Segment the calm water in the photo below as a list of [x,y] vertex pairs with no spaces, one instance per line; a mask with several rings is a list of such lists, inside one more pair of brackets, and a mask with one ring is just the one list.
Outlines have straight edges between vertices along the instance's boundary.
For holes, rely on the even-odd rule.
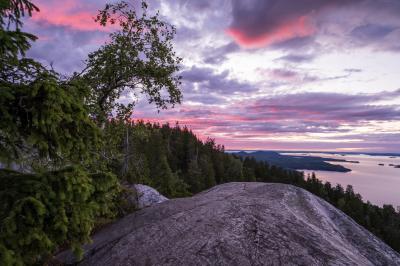
[[[348,155],[344,156],[321,153],[294,154],[296,153],[283,153],[281,154],[298,156],[299,155],[310,155],[331,158],[359,161],[359,164],[340,162],[331,162],[329,163],[342,165],[352,170],[353,171],[347,173],[323,171],[312,171],[304,170],[305,174],[315,172],[316,176],[321,180],[328,181],[333,185],[340,184],[345,188],[349,184],[353,186],[354,191],[360,194],[365,201],[367,200],[374,204],[381,206],[384,204],[392,204],[395,208],[400,205],[400,168],[395,168],[389,164],[400,165],[400,157],[392,158],[385,156],[353,155]],[[379,164],[384,164],[384,166],[377,165]]]

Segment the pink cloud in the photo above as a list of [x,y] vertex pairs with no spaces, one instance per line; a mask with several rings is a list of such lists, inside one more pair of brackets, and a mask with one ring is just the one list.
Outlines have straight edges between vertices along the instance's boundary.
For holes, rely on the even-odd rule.
[[[355,128],[368,125],[369,121],[384,121],[397,120],[400,114],[397,106],[382,106],[378,107],[370,104],[388,97],[398,97],[399,91],[384,93],[351,95],[332,93],[303,93],[287,95],[277,95],[250,101],[249,100],[232,103],[229,108],[221,108],[213,106],[192,106],[184,105],[175,109],[164,111],[158,114],[152,114],[148,112],[136,112],[135,117],[142,118],[146,121],[158,122],[163,123],[168,122],[173,126],[177,120],[181,126],[185,125],[203,140],[209,137],[215,138],[217,142],[229,149],[305,149],[332,150],[336,148],[356,148],[362,144],[347,141],[346,137],[339,137],[344,133],[349,134]],[[378,136],[373,134],[369,136],[360,135],[355,137],[364,140],[363,145],[367,142],[371,150],[386,145],[397,147],[400,143],[392,138],[388,139],[388,135]],[[319,137],[312,142],[310,138],[310,133],[329,133],[337,137],[331,137],[332,140],[341,140],[330,143],[328,134],[327,139]],[[298,141],[304,138],[309,140],[305,143]],[[351,128],[340,128],[344,124]],[[286,136],[287,140],[281,139]]]
[[258,48],[267,46],[276,43],[285,41],[291,39],[301,37],[307,37],[312,35],[316,32],[316,28],[314,26],[311,22],[310,18],[306,16],[301,16],[301,17],[282,23],[270,31],[260,35],[254,36],[249,34],[245,31],[232,27],[227,30],[227,34],[231,36],[238,44],[245,48]]
[[33,14],[32,20],[36,22],[50,25],[67,27],[76,30],[84,31],[99,30],[104,30],[106,29],[94,21],[97,11],[101,7],[97,6],[83,5],[79,1],[75,0],[61,1],[51,1],[41,0],[36,3],[39,8],[40,8],[40,12]]

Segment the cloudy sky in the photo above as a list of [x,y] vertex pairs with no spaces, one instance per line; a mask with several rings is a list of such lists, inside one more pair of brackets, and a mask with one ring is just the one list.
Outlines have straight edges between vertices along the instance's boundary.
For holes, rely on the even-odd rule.
[[[345,151],[400,152],[400,0],[173,0],[169,1],[149,0],[150,9],[159,10],[163,19],[176,26],[175,50],[183,60],[181,74],[183,78],[183,104],[171,110],[157,112],[143,101],[137,105],[134,117],[152,121],[179,123],[189,127],[202,138],[211,137],[228,149],[334,150]],[[106,42],[108,30],[97,26],[93,19],[96,13],[107,2],[103,0],[63,0],[36,0],[41,11],[27,21],[25,30],[34,32],[39,38],[28,55],[52,65],[57,70],[65,74],[81,69],[87,54]]]

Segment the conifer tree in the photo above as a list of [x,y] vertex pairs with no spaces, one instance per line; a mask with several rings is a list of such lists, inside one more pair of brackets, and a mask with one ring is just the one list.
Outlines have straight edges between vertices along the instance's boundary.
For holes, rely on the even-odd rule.
[[69,243],[77,254],[81,252],[80,245],[89,240],[89,235],[98,217],[114,216],[114,198],[119,189],[116,177],[98,167],[95,172],[90,165],[97,159],[91,154],[99,146],[99,131],[89,116],[85,101],[88,89],[81,81],[62,80],[57,73],[24,56],[26,51],[30,47],[29,40],[35,40],[33,35],[21,32],[22,16],[26,13],[30,15],[39,9],[30,2],[25,0],[1,1],[0,10],[0,57],[1,62],[0,73],[0,162],[3,167],[15,169],[0,169],[0,265],[41,264],[60,244]]
[[216,183],[215,178],[215,174],[213,166],[210,160],[207,155],[202,155],[199,160],[200,162],[201,174],[204,181],[202,181],[204,189],[209,188],[215,185]]
[[189,186],[191,191],[195,193],[200,192],[204,187],[202,183],[203,183],[203,178],[201,168],[200,168],[197,160],[196,159],[192,159],[189,163],[186,178],[185,182],[186,181],[187,182]]
[[21,31],[23,24],[22,18],[27,14],[27,15],[31,16],[33,12],[39,11],[39,8],[29,0],[2,0],[0,3],[0,53],[2,61],[0,62],[3,64],[9,60],[17,61],[18,55],[25,55],[25,53],[31,46],[30,42],[38,39],[35,35]]

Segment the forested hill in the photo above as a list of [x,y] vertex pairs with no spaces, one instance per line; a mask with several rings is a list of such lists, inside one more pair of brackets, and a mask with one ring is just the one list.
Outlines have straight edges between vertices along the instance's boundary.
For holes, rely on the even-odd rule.
[[[324,184],[313,176],[305,180],[302,173],[269,165],[249,157],[243,159],[224,152],[224,148],[210,139],[201,142],[191,131],[184,127],[144,123],[131,121],[135,105],[143,98],[159,110],[169,108],[181,103],[182,95],[181,58],[177,56],[173,43],[176,28],[165,21],[158,11],[153,14],[145,1],[138,5],[131,5],[123,0],[107,4],[96,15],[93,21],[110,33],[103,45],[86,55],[81,69],[69,74],[62,74],[28,56],[31,45],[38,37],[23,30],[23,23],[42,8],[29,0],[2,0],[0,6],[0,126],[0,199],[0,265],[45,265],[56,251],[62,248],[72,248],[77,257],[82,257],[82,244],[89,242],[91,235],[96,228],[123,215],[123,196],[126,182],[150,185],[169,197],[180,197],[193,194],[218,184],[233,181],[250,181],[287,183],[303,187],[338,207],[398,251],[400,251],[400,215],[390,206],[379,207],[363,202],[350,186],[345,190],[340,186],[333,187],[328,183]],[[130,94],[129,101],[120,101],[121,97]]]
[[[96,204],[95,212],[90,213],[91,220],[86,224],[79,220],[77,224],[91,226],[67,230],[80,236],[89,231],[105,217],[109,217],[109,210],[119,209],[120,203],[114,180],[119,184],[128,183],[140,183],[152,186],[168,197],[182,197],[197,193],[218,184],[235,181],[279,183],[291,184],[305,189],[324,199],[345,213],[380,238],[395,250],[400,251],[400,216],[391,205],[386,205],[382,208],[363,202],[360,195],[355,193],[350,185],[345,189],[339,185],[333,186],[329,183],[323,183],[313,175],[305,178],[302,172],[284,169],[250,157],[243,158],[224,152],[224,147],[215,143],[213,139],[202,141],[186,127],[146,123],[142,121],[129,122],[113,119],[106,123],[103,132],[103,143],[100,152],[101,156],[96,165],[109,170],[107,174],[94,173],[88,176],[78,167],[32,175],[19,173],[8,170],[0,170],[0,191],[8,192],[0,194],[4,199],[2,217],[11,211],[11,215],[33,211],[29,208],[15,209],[14,205],[22,200],[15,201],[14,197],[22,198],[35,192],[40,201],[36,200],[29,204],[37,203],[43,222],[47,220],[57,228],[58,210],[50,207],[57,204],[64,204],[69,211],[63,215],[79,218],[83,209]],[[28,245],[18,244],[29,249],[31,253],[22,253],[26,249],[14,248],[16,238],[5,238],[13,235],[6,230],[2,240],[6,248],[21,252],[28,261],[37,261],[43,258],[42,254],[48,254],[49,249],[42,245],[39,249],[35,243],[42,243],[39,238]],[[68,232],[61,241],[56,242],[61,231],[48,231],[54,229],[16,219],[23,228],[40,232],[40,237],[55,239],[51,247],[53,251],[67,239],[74,239]],[[89,240],[79,237],[81,243]],[[71,185],[75,182],[79,182],[76,188]],[[69,224],[72,220],[67,219],[64,223]],[[14,219],[20,216],[8,216]],[[50,200],[45,196],[50,194]]]
[[279,167],[271,166],[264,162],[257,162],[250,158],[244,160],[237,156],[224,152],[224,146],[216,144],[212,138],[202,141],[197,138],[195,134],[186,127],[181,127],[177,124],[173,126],[166,124],[152,124],[141,121],[134,123],[124,123],[117,120],[110,120],[105,129],[106,139],[110,140],[107,153],[113,156],[111,168],[113,168],[116,174],[133,183],[140,183],[150,185],[169,197],[177,197],[190,195],[206,189],[218,184],[234,181],[279,180],[283,182],[293,182],[291,180],[300,180],[304,177],[300,172],[285,170]]
[[[382,208],[363,201],[360,195],[354,192],[351,186],[344,188],[340,185],[332,186],[329,182],[323,183],[315,175],[304,177],[304,173],[270,165],[264,161],[258,161],[251,157],[240,157],[224,152],[224,147],[215,143],[213,139],[208,139],[204,142],[200,140],[186,127],[145,123],[141,121],[129,124],[119,122],[116,120],[109,123],[107,131],[119,140],[120,152],[128,151],[127,156],[120,156],[120,158],[128,157],[129,161],[122,160],[115,164],[114,168],[119,176],[123,176],[118,169],[128,169],[125,176],[130,182],[147,184],[154,187],[169,197],[178,197],[193,194],[219,184],[234,181],[254,181],[292,184],[303,188],[324,199],[347,214],[357,222],[382,239],[394,249],[400,252],[400,216],[391,205],[386,205]],[[123,141],[129,135],[129,141]],[[128,150],[125,143],[129,143]]]
[[315,156],[303,156],[295,155],[297,156],[286,155],[273,151],[255,151],[250,153],[242,151],[235,154],[242,157],[253,157],[259,161],[266,161],[271,164],[290,169],[313,170],[333,171],[342,172],[348,172],[352,170],[338,164],[332,164],[328,162],[332,162],[337,163],[344,162],[359,163],[356,161],[348,161],[343,159],[339,159],[327,158]]

